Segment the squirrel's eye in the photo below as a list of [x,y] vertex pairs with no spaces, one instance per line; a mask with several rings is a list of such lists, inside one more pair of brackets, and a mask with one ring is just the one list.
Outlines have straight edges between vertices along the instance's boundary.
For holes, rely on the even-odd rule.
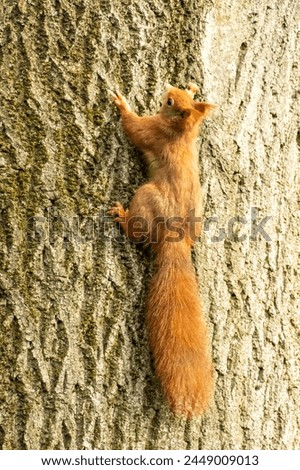
[[170,106],[172,106],[174,102],[175,101],[171,98],[170,97],[167,101],[167,105]]

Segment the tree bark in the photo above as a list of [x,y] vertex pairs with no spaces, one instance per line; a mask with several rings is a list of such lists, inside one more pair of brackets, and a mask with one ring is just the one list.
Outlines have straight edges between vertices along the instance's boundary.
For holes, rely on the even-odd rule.
[[[92,0],[36,0],[4,1],[0,30],[1,107],[0,292],[1,325],[0,336],[0,444],[3,449],[293,449],[300,446],[299,307],[299,53],[297,2],[290,0],[271,1],[163,0],[104,1]],[[190,80],[199,84],[202,98],[219,106],[215,114],[203,125],[199,143],[200,178],[202,182],[205,220],[203,235],[195,247],[194,257],[204,309],[209,329],[215,372],[215,391],[212,405],[204,417],[187,421],[174,416],[165,402],[151,360],[145,325],[145,300],[152,262],[147,252],[125,240],[104,214],[116,199],[127,205],[136,189],[148,176],[140,153],[129,144],[120,127],[119,116],[109,97],[108,89],[121,91],[138,113],[156,113],[165,82],[184,87]]]

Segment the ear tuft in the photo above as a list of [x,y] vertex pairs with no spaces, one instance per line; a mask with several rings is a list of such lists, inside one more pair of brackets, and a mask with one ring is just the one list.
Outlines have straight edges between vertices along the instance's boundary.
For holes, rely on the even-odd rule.
[[173,86],[168,83],[165,83],[165,88],[167,92],[171,90],[169,89],[175,88]]
[[190,82],[187,86],[186,90],[187,92],[191,97],[193,99],[195,94],[198,92],[199,92],[199,87],[194,83]]
[[194,105],[198,112],[200,112],[203,116],[207,116],[212,110],[216,108],[216,105],[205,102],[194,102]]

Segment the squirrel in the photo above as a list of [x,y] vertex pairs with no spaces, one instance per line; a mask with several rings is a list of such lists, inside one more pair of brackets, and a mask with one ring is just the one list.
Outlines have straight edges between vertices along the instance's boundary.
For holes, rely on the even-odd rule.
[[154,253],[155,272],[150,282],[148,298],[146,303],[148,334],[156,371],[169,405],[175,414],[190,417],[200,415],[207,409],[212,394],[213,384],[213,368],[208,346],[208,337],[205,321],[202,314],[197,282],[191,256],[191,247],[201,232],[200,224],[202,209],[196,141],[200,124],[215,106],[205,102],[194,101],[194,96],[200,89],[194,84],[189,84],[185,90],[179,89],[169,85],[162,99],[162,106],[159,113],[153,116],[139,116],[131,110],[125,98],[120,94],[110,93],[121,114],[123,128],[131,142],[143,152],[150,168],[150,181],[138,188],[131,202],[129,209],[125,210],[120,202],[116,203],[108,212],[120,225],[130,240],[148,244]]

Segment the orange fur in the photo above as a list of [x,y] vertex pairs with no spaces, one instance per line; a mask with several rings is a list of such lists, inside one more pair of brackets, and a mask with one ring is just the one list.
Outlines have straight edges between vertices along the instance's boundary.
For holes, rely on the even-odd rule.
[[[199,127],[202,121],[214,106],[210,104],[197,102],[192,99],[198,88],[191,83],[186,91],[169,86],[160,111],[157,115],[140,117],[132,111],[124,98],[120,94],[112,96],[121,113],[123,127],[130,140],[143,151],[150,167],[151,180],[137,190],[127,211],[118,203],[110,210],[110,214],[115,216],[129,238],[134,241],[144,241],[149,244],[155,253],[156,270],[151,282],[147,305],[147,319],[150,343],[154,358],[156,370],[162,384],[163,389],[172,409],[177,413],[191,416],[200,414],[206,409],[211,396],[213,385],[212,363],[208,349],[206,328],[201,309],[196,278],[191,259],[191,246],[194,240],[194,235],[199,236],[201,228],[199,222],[193,235],[189,218],[192,209],[196,218],[201,216],[201,197],[198,170],[198,157],[195,145]],[[172,221],[168,226],[167,220]]]

